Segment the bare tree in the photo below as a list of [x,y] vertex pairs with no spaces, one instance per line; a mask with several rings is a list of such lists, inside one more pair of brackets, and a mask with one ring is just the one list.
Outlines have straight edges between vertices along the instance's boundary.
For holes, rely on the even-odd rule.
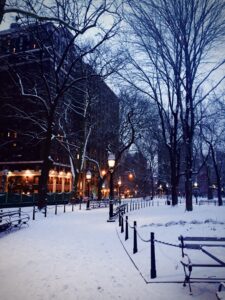
[[[225,3],[221,0],[212,1],[208,0],[199,1],[193,0],[174,0],[170,1],[162,0],[157,1],[153,0],[147,1],[143,0],[138,2],[129,0],[126,17],[135,35],[134,42],[138,51],[138,58],[135,52],[130,56],[132,68],[126,76],[133,74],[127,80],[144,92],[157,103],[158,107],[164,140],[170,154],[172,187],[177,188],[177,183],[181,142],[181,136],[183,140],[185,168],[184,172],[185,180],[186,208],[190,212],[192,208],[193,142],[196,120],[195,112],[198,105],[206,99],[210,93],[218,87],[225,77],[221,76],[209,87],[205,89],[206,83],[212,78],[214,74],[224,63],[224,59],[212,63],[205,67],[205,61],[211,62],[209,55],[215,45],[223,41],[225,34],[225,24],[224,19]],[[203,96],[199,97],[200,88],[204,88]]]
[[[218,101],[218,97],[214,96],[211,100],[213,104],[213,108],[211,108],[204,123],[201,127],[201,132],[204,143],[206,148],[208,148],[208,153],[206,161],[206,166],[207,174],[210,179],[210,173],[213,173],[212,166],[213,166],[215,177],[216,186],[217,190],[218,204],[220,207],[223,203],[222,198],[222,177],[223,171],[225,167],[224,162],[224,149],[225,131],[224,114],[221,108],[220,102]],[[210,181],[209,184],[209,188],[212,192],[212,182]]]
[[[86,57],[97,49],[105,42],[115,35],[120,18],[116,14],[116,9],[112,4],[105,1],[96,5],[93,1],[68,1],[62,4],[58,1],[50,6],[45,5],[43,1],[29,1],[29,4],[25,3],[31,12],[43,13],[49,16],[53,15],[67,22],[74,22],[75,29],[73,33],[69,32],[68,27],[62,21],[58,26],[51,24],[30,24],[30,18],[26,16],[26,21],[22,17],[21,31],[29,30],[34,40],[34,46],[37,50],[34,55],[28,56],[29,62],[35,64],[35,74],[31,68],[26,72],[16,67],[14,79],[20,92],[21,97],[30,103],[30,108],[37,105],[38,109],[31,111],[13,106],[16,112],[18,117],[28,120],[35,125],[44,146],[42,171],[39,183],[39,208],[43,207],[43,201],[45,197],[47,190],[48,173],[52,162],[51,154],[51,144],[58,134],[59,127],[57,122],[62,110],[64,106],[77,111],[77,114],[84,115],[87,108],[85,101],[82,104],[86,91],[82,91],[82,83],[87,77],[96,76],[96,73],[83,62]],[[96,29],[98,33],[98,37],[94,42],[88,43],[85,36],[90,30]],[[101,19],[104,14],[109,14],[112,18],[112,24],[107,28],[103,28],[101,24]],[[70,95],[78,95],[80,92],[81,98],[73,103],[70,102]],[[27,61],[27,54],[24,56]]]

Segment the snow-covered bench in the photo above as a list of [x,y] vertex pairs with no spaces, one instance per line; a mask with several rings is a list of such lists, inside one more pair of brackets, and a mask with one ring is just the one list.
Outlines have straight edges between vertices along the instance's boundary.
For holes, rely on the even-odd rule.
[[109,205],[109,201],[107,200],[100,200],[102,201],[96,200],[92,200],[91,202],[90,200],[90,204],[89,207],[93,209],[97,208],[101,208],[106,207]]
[[[192,293],[191,286],[191,279],[198,280],[202,280],[202,281],[206,278],[193,278],[191,277],[193,268],[203,267],[212,268],[225,268],[225,262],[220,259],[206,249],[208,247],[214,248],[221,247],[225,247],[225,237],[185,237],[181,236],[177,239],[179,239],[181,243],[180,246],[182,250],[182,258],[181,263],[183,267],[185,276],[183,284],[185,287],[187,283],[189,286],[190,293]],[[215,261],[216,263],[212,264],[198,263],[192,263],[191,259],[187,253],[184,253],[184,249],[193,249],[202,251],[205,254]],[[206,279],[208,280],[206,281],[211,281],[218,282],[218,280],[225,280],[225,278],[220,279],[213,277],[208,276],[210,277]]]
[[28,214],[21,212],[21,210],[19,208],[18,210],[6,211],[1,211],[0,214],[0,232],[7,231],[5,230],[12,229],[13,227],[17,227],[20,228],[20,227],[28,222],[30,218]]

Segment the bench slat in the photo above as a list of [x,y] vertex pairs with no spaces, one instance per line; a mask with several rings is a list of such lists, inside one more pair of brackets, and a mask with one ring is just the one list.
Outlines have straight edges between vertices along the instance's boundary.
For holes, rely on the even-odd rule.
[[[183,240],[186,241],[224,241],[225,243],[225,237],[183,237]],[[181,238],[179,235],[178,239],[181,240]]]
[[[190,244],[184,243],[183,248],[190,249],[199,249],[199,250],[203,248],[201,247],[225,247],[225,244]],[[182,245],[179,246],[182,247]]]

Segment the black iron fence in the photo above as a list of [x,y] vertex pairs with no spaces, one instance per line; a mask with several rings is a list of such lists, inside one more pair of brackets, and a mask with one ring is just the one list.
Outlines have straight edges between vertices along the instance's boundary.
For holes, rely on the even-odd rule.
[[[38,194],[32,194],[28,195],[26,194],[6,193],[1,193],[0,196],[0,208],[19,207],[32,206],[37,204],[38,200]],[[72,191],[67,193],[48,193],[47,196],[47,205],[62,204],[71,202],[73,195]]]

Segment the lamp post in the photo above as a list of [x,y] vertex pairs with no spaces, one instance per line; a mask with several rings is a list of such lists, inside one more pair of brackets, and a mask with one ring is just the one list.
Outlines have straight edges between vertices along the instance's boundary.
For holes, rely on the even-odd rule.
[[88,193],[87,197],[88,195],[87,206],[87,210],[91,209],[90,208],[90,183],[92,175],[89,169],[86,174],[87,185],[88,189]]
[[193,185],[194,195],[196,199],[196,204],[198,204],[198,183],[196,182],[195,181]]
[[109,204],[109,220],[107,221],[112,222],[116,220],[113,220],[113,202],[114,197],[113,180],[113,175],[115,163],[115,155],[112,153],[110,153],[108,157],[108,163],[110,175],[110,187]]
[[169,185],[170,184],[166,183],[166,190],[167,202],[168,206],[170,204],[169,197]]
[[119,203],[121,204],[120,192],[120,188],[122,183],[121,178],[119,178],[118,183],[118,193]]

